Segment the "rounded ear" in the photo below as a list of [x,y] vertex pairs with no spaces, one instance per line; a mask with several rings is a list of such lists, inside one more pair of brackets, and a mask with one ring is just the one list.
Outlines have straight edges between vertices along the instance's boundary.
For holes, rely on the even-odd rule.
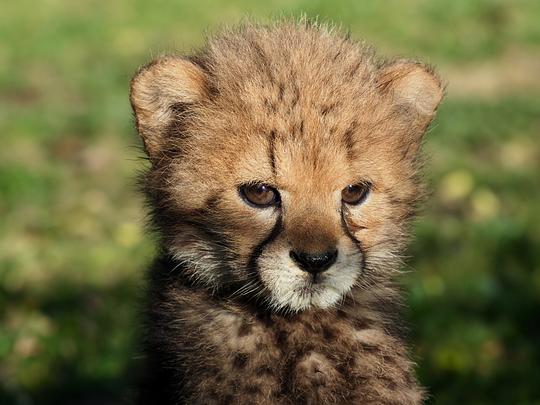
[[177,112],[179,106],[187,106],[200,101],[208,95],[206,76],[200,67],[185,58],[168,56],[155,60],[142,68],[136,73],[131,82],[130,100],[135,116],[137,130],[143,140],[146,152],[151,158],[157,156],[162,148],[165,140],[165,132],[175,117],[175,109]]
[[444,94],[444,89],[439,79],[433,71],[425,65],[418,63],[406,61],[400,61],[384,67],[380,70],[378,78],[378,86],[382,91],[390,96],[395,104],[408,107],[421,116],[433,116]]
[[377,85],[383,96],[388,98],[393,114],[399,123],[398,127],[400,134],[397,139],[403,150],[404,155],[413,159],[420,147],[422,137],[433,118],[437,108],[444,95],[444,88],[440,80],[432,70],[423,64],[407,61],[400,61],[384,66],[379,70]]

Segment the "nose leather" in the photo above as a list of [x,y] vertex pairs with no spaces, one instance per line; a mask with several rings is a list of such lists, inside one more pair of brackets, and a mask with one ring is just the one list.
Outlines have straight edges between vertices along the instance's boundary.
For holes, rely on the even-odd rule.
[[338,249],[323,252],[311,253],[304,252],[290,251],[290,256],[298,265],[302,270],[308,272],[312,274],[317,274],[327,270],[329,268],[334,264],[337,258],[338,254]]

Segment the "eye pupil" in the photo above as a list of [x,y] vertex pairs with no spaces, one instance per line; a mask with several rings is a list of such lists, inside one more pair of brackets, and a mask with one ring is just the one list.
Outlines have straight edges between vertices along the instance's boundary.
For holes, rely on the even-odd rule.
[[277,191],[272,187],[265,184],[248,184],[240,187],[240,193],[244,200],[250,204],[260,208],[264,208],[279,203],[279,195]]
[[371,183],[365,182],[367,183],[362,183],[351,185],[349,185],[342,190],[342,201],[348,204],[355,205],[359,204],[363,202],[367,196],[369,192],[371,187]]

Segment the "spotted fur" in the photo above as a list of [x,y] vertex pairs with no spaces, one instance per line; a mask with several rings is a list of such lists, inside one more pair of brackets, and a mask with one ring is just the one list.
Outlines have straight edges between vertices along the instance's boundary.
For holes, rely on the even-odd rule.
[[[419,404],[423,396],[399,332],[399,295],[392,283],[407,237],[409,223],[422,192],[418,176],[418,152],[422,137],[442,96],[441,82],[428,67],[414,61],[384,61],[376,58],[371,49],[328,27],[310,23],[285,21],[268,26],[247,24],[211,38],[200,52],[189,57],[165,56],[142,68],[132,80],[131,99],[138,128],[152,165],[142,180],[162,252],[150,272],[146,338],[147,378],[141,386],[140,403],[237,404]],[[339,253],[336,261],[328,270],[315,276],[301,270],[288,253],[293,250],[316,252],[337,248]],[[238,192],[242,185],[252,183],[270,184],[280,193],[281,203],[264,209],[247,205]],[[367,199],[357,206],[341,202],[341,189],[363,181],[373,185]]]

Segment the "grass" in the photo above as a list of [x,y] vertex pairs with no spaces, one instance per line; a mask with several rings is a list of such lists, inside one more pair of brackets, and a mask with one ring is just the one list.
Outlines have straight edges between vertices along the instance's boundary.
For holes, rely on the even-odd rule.
[[[0,205],[0,403],[118,403],[123,397],[135,351],[136,311],[143,271],[153,252],[151,241],[144,235],[141,199],[133,190],[133,177],[142,164],[128,101],[128,82],[136,67],[164,51],[187,51],[201,44],[204,33],[248,15],[265,20],[285,15],[306,15],[340,23],[387,54],[415,55],[435,64],[450,81],[449,94],[426,141],[432,196],[416,228],[417,237],[410,250],[409,273],[403,278],[410,306],[409,314],[421,381],[429,387],[434,403],[540,404],[540,317],[540,203],[540,101],[540,61],[540,4],[534,0],[509,2],[481,0],[382,2],[272,0],[264,3],[236,0],[225,3],[212,0],[167,2],[119,1],[115,2],[48,0],[38,3],[22,0],[3,4],[0,23]],[[474,70],[481,80],[466,80]]]

